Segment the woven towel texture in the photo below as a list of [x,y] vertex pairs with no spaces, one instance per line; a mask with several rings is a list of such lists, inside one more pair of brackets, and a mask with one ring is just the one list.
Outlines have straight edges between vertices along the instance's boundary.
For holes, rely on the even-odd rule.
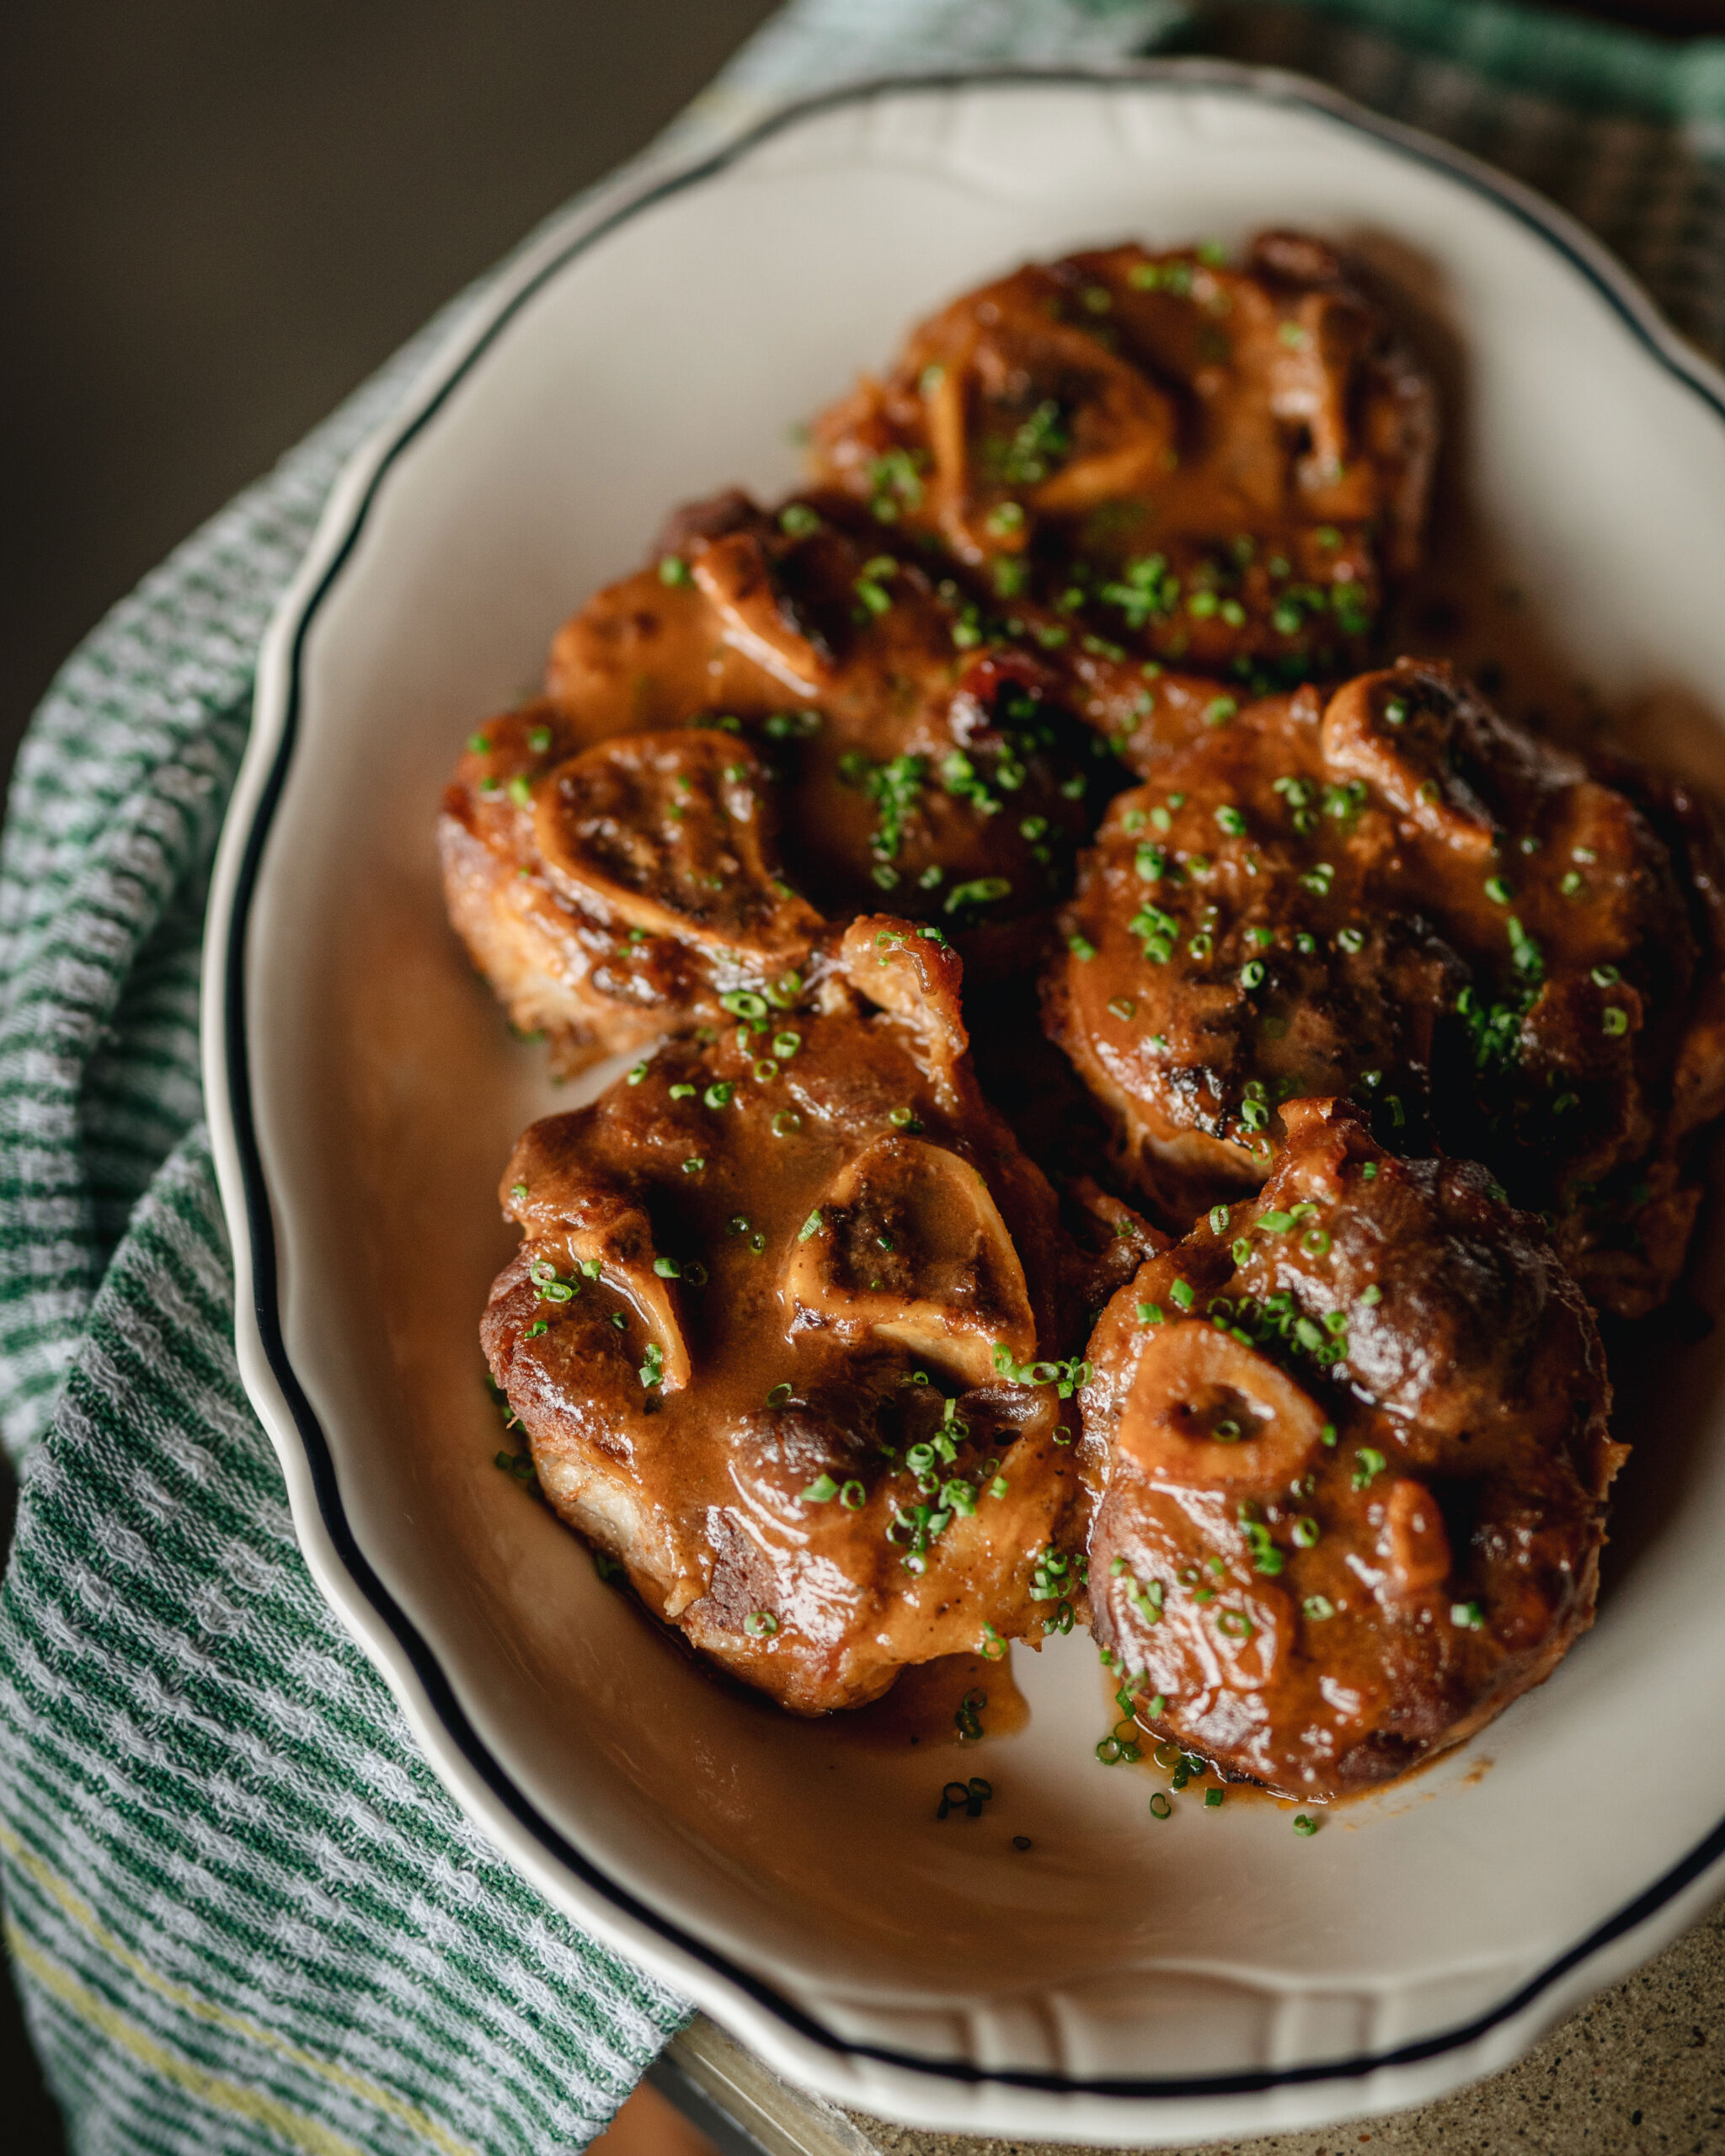
[[[239,1386],[232,1349],[232,1277],[202,1128],[196,1060],[197,961],[211,855],[248,726],[254,648],[344,456],[387,411],[467,302],[461,302],[271,475],[196,536],[110,616],[62,672],[20,753],[0,863],[0,1435],[24,1466],[16,1544],[0,1602],[0,1857],[9,1942],[34,2031],[77,2151],[574,2151],[601,2127],[686,2007],[551,1911],[468,1828],[425,1767],[382,1684],[324,1609],[296,1551],[274,1458]],[[798,0],[773,20],[672,134],[687,152],[801,91],[884,72],[1012,59],[1101,61],[1162,41],[1306,69],[1530,177],[1603,231],[1698,342],[1725,345],[1725,71],[1716,47],[1678,60],[1643,40],[1443,0],[1333,0],[1319,7],[1174,5],[1168,0]]]

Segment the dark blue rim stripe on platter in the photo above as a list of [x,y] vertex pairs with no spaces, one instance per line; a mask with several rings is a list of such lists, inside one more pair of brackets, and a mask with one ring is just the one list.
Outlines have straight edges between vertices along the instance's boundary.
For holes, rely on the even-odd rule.
[[948,92],[973,86],[1081,86],[1117,91],[1188,84],[1258,104],[1305,109],[1445,174],[1532,230],[1594,289],[1650,355],[1725,421],[1725,400],[1706,376],[1691,370],[1648,308],[1634,302],[1622,273],[1606,273],[1561,216],[1466,157],[1300,78],[1199,61],[1146,61],[1111,70],[1004,68],[872,82],[827,93],[785,109],[700,163],[651,186],[579,234],[502,304],[445,381],[391,442],[353,511],[334,557],[303,606],[293,634],[281,736],[245,842],[224,951],[226,1081],[243,1191],[257,1325],[270,1372],[294,1419],[328,1540],[347,1577],[390,1632],[412,1669],[428,1710],[492,1797],[551,1859],[617,1911],[765,2010],[795,2035],[830,2053],[959,2084],[1142,2100],[1221,2097],[1367,2076],[1462,2051],[1520,2013],[1560,1981],[1655,1914],[1725,1856],[1725,1819],[1659,1879],[1494,2007],[1462,2025],[1385,2051],[1288,2067],[1204,2075],[1086,2078],[1044,2071],[991,2068],[847,2041],[828,2030],[789,1999],[608,1878],[531,1804],[479,1738],[430,1647],[366,1557],[344,1513],[330,1447],[290,1360],[281,1325],[274,1219],[256,1134],[244,1012],[246,934],[264,853],[297,740],[305,649],[312,622],[349,561],[390,471],[512,320],[570,261],[644,210],[718,173],[772,136],[827,110],[883,96]]

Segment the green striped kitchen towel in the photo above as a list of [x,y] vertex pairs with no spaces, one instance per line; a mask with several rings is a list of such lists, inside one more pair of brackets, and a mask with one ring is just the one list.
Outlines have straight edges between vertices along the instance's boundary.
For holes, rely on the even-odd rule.
[[[0,1432],[23,1471],[17,1537],[0,1604],[0,1854],[9,1945],[35,2036],[77,2151],[575,2151],[598,2131],[686,2008],[553,1913],[487,1849],[428,1774],[382,1684],[323,1609],[296,1549],[274,1458],[239,1387],[232,1348],[232,1278],[200,1113],[196,969],[211,851],[248,726],[254,649],[344,456],[382,418],[461,302],[270,475],[198,534],[106,620],[58,678],[19,755],[0,863]],[[1603,231],[1700,342],[1725,344],[1725,65],[1713,45],[1687,52],[1504,7],[1391,0],[1245,7],[1156,0],[797,0],[771,22],[674,131],[667,154],[689,152],[799,92],[896,69],[1112,57],[1161,42],[1303,67],[1533,178]]]

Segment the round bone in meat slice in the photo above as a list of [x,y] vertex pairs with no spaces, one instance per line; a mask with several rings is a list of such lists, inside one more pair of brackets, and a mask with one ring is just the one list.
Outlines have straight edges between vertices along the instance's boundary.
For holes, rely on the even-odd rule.
[[1087,1472],[1099,1491],[1089,1542],[1092,1626],[1147,1732],[1291,1797],[1323,1801],[1378,1783],[1461,1741],[1551,1670],[1593,1615],[1607,1491],[1624,1451],[1608,1437],[1609,1384],[1592,1315],[1534,1219],[1502,1203],[1477,1166],[1391,1157],[1344,1103],[1308,1100],[1287,1104],[1288,1146],[1262,1194],[1218,1209],[1182,1243],[1149,1261],[1108,1305],[1092,1337],[1082,1405]]
[[1188,1321],[1159,1326],[1144,1348],[1114,1434],[1117,1448],[1153,1480],[1171,1486],[1210,1486],[1229,1492],[1274,1491],[1296,1481],[1321,1444],[1326,1415],[1316,1401],[1270,1358],[1210,1322]]
[[1350,1095],[1388,1145],[1482,1161],[1519,1205],[1550,1215],[1564,1261],[1599,1307],[1636,1316],[1658,1302],[1675,1278],[1695,1212],[1690,1075],[1717,1057],[1722,947],[1706,905],[1717,856],[1644,779],[1615,766],[1599,771],[1500,716],[1446,666],[1407,659],[1342,686],[1324,707],[1314,690],[1260,701],[1161,761],[1153,780],[1112,802],[1062,917],[1066,942],[1043,976],[1045,1027],[1109,1113],[1130,1170],[1170,1217],[1186,1216],[1269,1173],[1284,1143],[1284,1101]]
[[840,1169],[800,1230],[785,1270],[782,1292],[793,1329],[806,1314],[854,1337],[868,1333],[902,1344],[943,1374],[975,1386],[989,1383],[996,1367],[995,1349],[1004,1346],[1017,1366],[1033,1356],[1036,1332],[1022,1263],[986,1182],[972,1163],[922,1139],[895,1135],[879,1139]]
[[533,787],[533,831],[541,857],[557,889],[569,900],[646,931],[734,953],[762,970],[799,963],[823,925],[812,908],[784,885],[772,843],[770,792],[760,761],[747,746],[717,731],[692,730],[626,736],[594,748],[545,774]]
[[524,1230],[521,1251],[495,1281],[481,1334],[494,1374],[526,1434],[542,1488],[561,1517],[623,1563],[643,1599],[704,1655],[799,1713],[857,1705],[884,1691],[905,1664],[1070,1627],[1079,1610],[1084,1501],[1071,1392],[1088,1314],[1124,1274],[1118,1253],[1146,1246],[1136,1232],[1087,1249],[1066,1231],[1053,1192],[980,1095],[954,1031],[959,961],[903,920],[878,917],[824,982],[818,1011],[740,1000],[741,1022],[667,1044],[587,1107],[532,1127],[504,1174],[504,1207]]

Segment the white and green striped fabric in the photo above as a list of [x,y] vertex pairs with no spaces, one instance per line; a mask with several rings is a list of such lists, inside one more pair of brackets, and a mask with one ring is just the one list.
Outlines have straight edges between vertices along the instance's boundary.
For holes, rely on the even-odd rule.
[[[344,455],[395,400],[433,329],[269,477],[195,537],[103,624],[59,677],[19,756],[0,864],[0,1432],[23,1470],[17,1535],[0,1602],[0,1857],[9,1945],[32,2028],[78,2156],[110,2151],[575,2151],[599,2129],[686,2009],[681,2001],[569,1925],[489,1851],[428,1774],[384,1688],[323,1607],[296,1549],[274,1458],[239,1387],[232,1348],[232,1275],[199,1113],[196,969],[209,861],[248,723],[254,649]],[[1725,342],[1725,66],[1514,10],[1425,0],[1328,0],[1314,7],[1172,5],[1170,0],[799,0],[772,21],[674,134],[684,152],[801,91],[897,69],[1015,59],[1100,61],[1161,41],[1296,64],[1524,170],[1598,223],[1694,334]]]

